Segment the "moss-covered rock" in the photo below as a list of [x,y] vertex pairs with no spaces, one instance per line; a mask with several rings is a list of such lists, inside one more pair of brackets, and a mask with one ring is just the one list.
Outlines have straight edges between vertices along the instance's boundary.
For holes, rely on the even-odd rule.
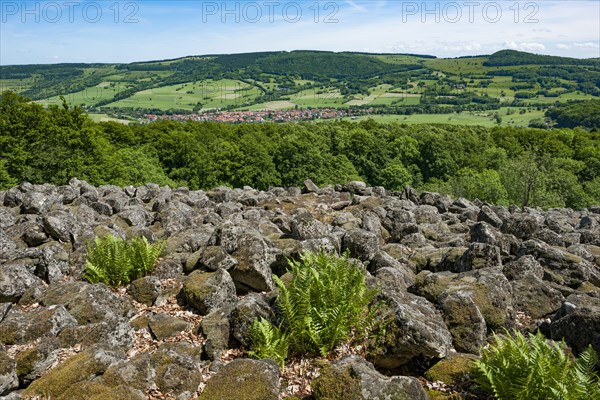
[[273,317],[273,312],[267,301],[267,296],[263,294],[252,293],[239,300],[233,309],[230,316],[231,328],[231,334],[244,346],[248,347],[251,343],[250,333],[249,332],[253,322],[258,318],[263,318],[268,320]]
[[233,305],[236,300],[236,290],[232,279],[228,272],[222,269],[220,269],[215,272],[209,273],[198,270],[191,273],[186,279],[183,286],[183,294],[186,301],[189,305],[197,310],[204,316],[220,307]]
[[138,279],[132,282],[130,286],[128,287],[127,292],[134,300],[147,306],[151,306],[160,294],[161,290],[161,284],[160,280],[156,277],[152,276],[147,276]]
[[171,393],[178,395],[184,392],[195,392],[202,380],[202,376],[200,372],[203,362],[201,361],[202,349],[187,342],[176,342],[174,343],[166,343],[160,346],[150,357],[150,363],[154,371],[154,382],[163,393]]
[[387,377],[376,371],[372,364],[357,356],[351,356],[339,360],[330,367],[326,367],[321,370],[321,376],[314,381],[313,388],[313,394],[316,400],[430,400],[419,382],[416,378],[400,376]]
[[145,392],[154,386],[154,380],[155,372],[150,361],[150,355],[147,353],[136,354],[132,359],[120,361],[111,365],[105,372],[102,377],[102,383],[106,386],[114,388],[125,385],[132,388]]
[[89,381],[103,374],[110,365],[123,356],[114,352],[98,348],[94,348],[73,356],[57,367],[33,382],[23,393],[23,397],[32,396],[41,396],[54,398],[58,398],[62,395],[72,386],[80,382]]
[[149,321],[149,327],[152,334],[157,340],[163,340],[167,338],[175,336],[189,328],[190,328],[191,324],[179,318],[163,313],[159,313],[159,314],[152,316]]
[[101,379],[100,381],[89,382],[89,381],[77,383],[71,386],[68,390],[58,397],[58,400],[80,399],[93,400],[143,400],[148,398],[140,391],[125,385],[116,387],[111,387],[103,384]]
[[16,363],[16,371],[18,376],[21,377],[26,375],[30,373],[34,370],[35,363],[39,361],[42,357],[41,353],[34,347],[25,350],[16,355],[15,359]]
[[52,363],[56,361],[56,351],[60,346],[59,340],[56,338],[51,338],[47,337],[37,341],[33,347],[30,347],[18,353],[15,357],[17,375],[18,375],[21,385],[26,385],[38,378],[43,374]]
[[462,400],[463,398],[460,394],[456,393],[449,393],[443,392],[436,390],[430,389],[426,389],[425,391],[431,400]]
[[415,284],[409,289],[414,293],[438,305],[441,297],[453,293],[459,293],[471,297],[473,301],[485,319],[488,330],[496,330],[512,326],[514,322],[514,316],[512,290],[509,282],[503,274],[500,267],[489,267],[456,274],[447,272],[435,273],[424,271],[417,275]]
[[148,325],[150,320],[150,316],[146,315],[141,315],[131,320],[130,324],[134,330],[139,330],[148,328]]
[[534,276],[527,276],[510,282],[513,290],[514,298],[514,305],[516,310],[524,313],[528,316],[534,319],[539,319],[555,313],[560,307],[564,299],[560,291],[553,288],[549,283]]
[[119,297],[103,284],[97,284],[91,285],[84,282],[63,282],[50,285],[44,295],[40,297],[39,302],[46,306],[58,304],[65,306],[69,312],[78,322],[81,325],[109,320],[113,320],[119,317],[124,317],[131,318],[134,314],[134,308],[130,301],[127,297]]
[[279,368],[272,362],[264,360],[236,359],[219,370],[208,382],[202,394],[200,395],[199,400],[277,400],[279,393]]
[[313,395],[316,400],[359,400],[363,399],[360,388],[360,380],[349,367],[341,370],[333,370],[329,364],[321,369],[319,377],[312,382]]
[[454,348],[459,351],[475,354],[479,354],[482,346],[485,345],[487,336],[487,326],[484,317],[468,291],[467,293],[458,291],[456,292],[445,293],[439,297],[439,303],[443,316],[444,321],[452,335]]
[[427,371],[425,375],[430,381],[440,381],[445,383],[450,386],[455,385],[468,378],[469,374],[473,371],[473,362],[479,358],[471,354],[464,354],[458,353],[438,362]]

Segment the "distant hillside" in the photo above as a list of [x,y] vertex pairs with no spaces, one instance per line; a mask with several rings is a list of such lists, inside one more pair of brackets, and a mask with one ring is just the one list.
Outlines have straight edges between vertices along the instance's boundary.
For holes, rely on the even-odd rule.
[[62,103],[61,95],[71,104],[83,106],[89,112],[141,116],[147,113],[185,114],[216,110],[241,110],[315,108],[369,108],[381,114],[407,115],[416,114],[444,114],[494,112],[524,112],[534,118],[534,110],[544,110],[558,102],[589,100],[600,96],[600,66],[597,59],[586,60],[540,55],[508,50],[504,50],[488,56],[439,59],[432,56],[315,51],[269,52],[192,56],[175,59],[125,64],[73,64],[0,66],[0,91],[11,90],[46,105]]
[[502,50],[491,55],[484,65],[489,66],[504,66],[527,65],[542,65],[546,66],[553,65],[586,65],[598,67],[598,59],[578,59],[563,57],[535,54],[512,50]]

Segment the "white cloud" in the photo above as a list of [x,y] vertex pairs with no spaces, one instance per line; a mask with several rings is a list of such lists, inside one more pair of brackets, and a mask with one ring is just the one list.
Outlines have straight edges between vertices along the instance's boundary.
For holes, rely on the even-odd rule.
[[573,43],[573,46],[577,48],[594,49],[600,49],[600,45],[596,43],[592,42],[587,42],[585,43]]
[[557,49],[565,50],[574,49],[600,49],[600,44],[592,42],[586,42],[582,43],[578,42],[574,42],[574,43],[567,44],[563,43],[558,43],[556,46]]
[[461,53],[468,52],[478,51],[482,48],[481,44],[472,42],[470,43],[460,42],[458,43],[444,43],[442,48],[444,51]]
[[546,46],[544,44],[535,42],[522,42],[518,43],[513,41],[509,41],[504,43],[504,46],[509,49],[525,51],[542,51],[546,50]]

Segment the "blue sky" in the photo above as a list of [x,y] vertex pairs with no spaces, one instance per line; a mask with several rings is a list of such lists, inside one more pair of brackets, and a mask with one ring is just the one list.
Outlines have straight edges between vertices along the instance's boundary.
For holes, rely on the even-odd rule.
[[310,49],[342,51],[417,53],[448,57],[491,53],[506,48],[549,54],[584,58],[600,57],[600,0],[489,1],[485,0],[430,1],[378,0],[295,1],[277,0],[238,1],[66,0],[42,1],[0,0],[0,65],[71,62],[126,62],[174,58],[189,55],[233,53],[278,50]]

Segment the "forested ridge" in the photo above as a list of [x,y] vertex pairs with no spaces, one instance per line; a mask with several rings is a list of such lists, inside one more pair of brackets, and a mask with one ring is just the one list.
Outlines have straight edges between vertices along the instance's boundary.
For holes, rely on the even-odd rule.
[[395,191],[407,186],[505,205],[584,208],[600,202],[600,132],[580,128],[547,130],[518,128],[488,128],[473,126],[380,124],[373,121],[287,124],[253,124],[235,125],[170,121],[128,126],[110,122],[93,123],[78,107],[52,106],[47,109],[11,92],[5,92],[0,100],[0,188],[7,188],[20,182],[66,184],[71,177],[84,179],[94,185],[112,184],[122,186],[153,182],[161,185],[186,186],[192,189],[208,189],[223,185],[235,187],[250,186],[260,189],[276,186],[300,186],[307,177],[319,185],[345,183],[352,180],[360,180]]

